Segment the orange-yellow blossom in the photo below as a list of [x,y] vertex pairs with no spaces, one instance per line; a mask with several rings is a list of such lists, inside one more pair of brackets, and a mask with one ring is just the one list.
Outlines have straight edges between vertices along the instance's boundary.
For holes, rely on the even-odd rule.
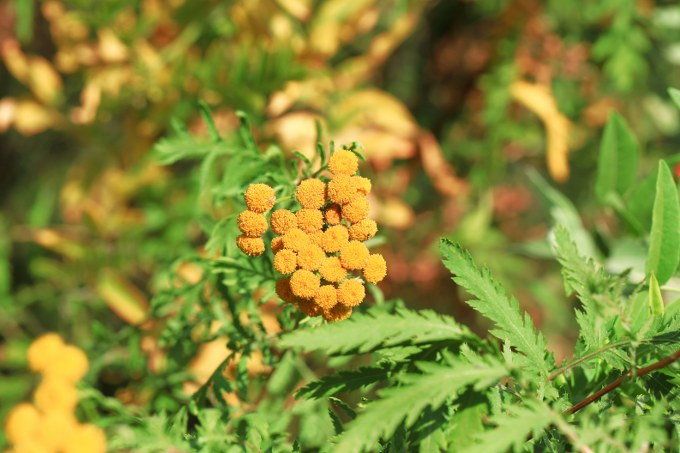
[[314,178],[301,181],[296,190],[295,195],[297,200],[304,209],[321,209],[325,203],[325,198],[326,186],[324,182],[319,179]]
[[369,256],[369,252],[365,244],[361,242],[353,240],[344,245],[340,250],[339,258],[342,265],[345,269],[352,270],[358,270],[363,269]]
[[271,224],[272,230],[276,233],[281,235],[286,233],[289,229],[297,227],[297,219],[294,213],[286,209],[278,209],[272,213],[271,218]]
[[270,186],[260,183],[249,185],[245,192],[244,197],[248,210],[258,213],[264,213],[272,208],[276,201],[275,192]]

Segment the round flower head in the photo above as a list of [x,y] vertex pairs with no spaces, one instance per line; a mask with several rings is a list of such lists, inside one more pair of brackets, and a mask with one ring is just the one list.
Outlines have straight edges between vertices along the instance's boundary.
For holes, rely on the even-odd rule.
[[357,176],[352,176],[352,181],[353,181],[358,192],[364,195],[368,195],[371,192],[372,186],[370,179],[365,177]]
[[296,190],[295,195],[297,200],[303,208],[310,209],[320,209],[325,203],[325,195],[326,187],[324,182],[319,179],[307,179],[302,181],[301,181]]
[[271,226],[274,232],[281,235],[285,233],[292,228],[297,227],[297,220],[294,213],[286,209],[278,209],[272,213],[271,218]]
[[340,204],[346,204],[356,197],[358,193],[355,183],[350,176],[344,175],[336,175],[328,184],[328,197],[332,202]]
[[342,219],[341,216],[341,208],[337,204],[333,204],[325,210],[324,215],[325,220],[328,225],[339,225]]
[[317,209],[306,209],[304,208],[299,210],[296,214],[297,222],[299,228],[308,233],[321,230],[323,226],[323,215],[321,211]]
[[346,150],[338,150],[329,158],[328,169],[334,175],[346,175],[350,176],[355,174],[358,170],[358,164],[359,164],[357,156],[353,152]]
[[256,238],[262,236],[266,231],[268,227],[266,218],[261,214],[256,213],[252,211],[247,210],[242,212],[238,215],[237,222],[239,230],[247,237]]
[[369,210],[369,204],[367,198],[364,196],[360,196],[354,198],[348,203],[342,206],[342,217],[346,220],[351,223],[356,223],[364,219],[368,216]]
[[104,431],[95,425],[89,424],[83,424],[77,426],[71,431],[66,443],[66,447],[63,449],[64,453],[106,453],[106,439]]
[[363,269],[369,256],[369,252],[365,244],[361,242],[352,240],[341,248],[339,257],[342,265],[345,269],[354,270],[358,270]]
[[273,252],[275,253],[283,249],[284,248],[283,239],[281,236],[276,236],[278,237],[274,237],[271,241],[271,247]]
[[290,278],[282,278],[277,280],[275,284],[275,291],[278,296],[285,302],[292,303],[296,302],[297,298],[292,292],[290,285]]
[[375,236],[377,232],[377,225],[375,221],[371,219],[365,219],[353,224],[348,228],[349,234],[350,239],[360,241],[365,241]]
[[319,289],[314,297],[315,304],[325,311],[328,310],[337,304],[337,292],[335,287],[331,285],[322,285]]
[[312,299],[320,287],[320,278],[309,270],[301,269],[294,272],[290,280],[290,286],[294,295],[305,299]]
[[67,345],[63,347],[58,358],[44,369],[44,375],[49,378],[53,378],[66,381],[66,382],[75,383],[81,379],[87,372],[89,365],[86,354],[80,349],[71,345]]
[[347,275],[347,270],[342,266],[339,258],[334,256],[329,256],[324,259],[319,270],[320,273],[323,279],[327,281],[332,283],[336,283],[344,280]]
[[383,280],[386,275],[387,269],[385,260],[382,255],[378,254],[371,254],[368,259],[366,265],[363,270],[363,275],[367,282],[375,284]]
[[340,304],[350,307],[358,306],[363,300],[365,296],[365,291],[364,286],[360,280],[356,279],[348,279],[340,283],[337,290],[337,299]]
[[259,183],[257,184],[250,184],[245,192],[244,197],[248,210],[258,213],[264,213],[272,208],[276,201],[275,192],[271,187],[265,184]]
[[74,385],[60,379],[52,378],[46,378],[41,381],[34,393],[34,400],[36,407],[45,412],[54,411],[71,412],[75,409],[78,400],[77,391]]
[[309,235],[311,242],[323,248],[324,233],[326,232],[320,230],[309,233]]
[[299,251],[297,258],[297,265],[302,269],[313,271],[319,269],[323,261],[326,256],[322,248],[315,244],[309,243]]
[[305,232],[298,228],[291,228],[282,237],[284,248],[298,252],[305,246],[311,242],[310,238]]
[[76,418],[71,414],[66,414],[52,411],[44,414],[42,418],[38,438],[47,451],[64,451],[68,437],[78,424]]
[[18,444],[24,441],[34,439],[40,424],[41,415],[34,405],[26,403],[20,403],[10,410],[6,418],[5,427],[5,433],[8,440],[14,444]]
[[330,322],[335,322],[347,319],[351,316],[352,312],[352,308],[341,304],[337,304],[329,310],[324,310],[323,315],[324,319]]
[[41,336],[32,342],[28,350],[27,355],[29,366],[33,371],[39,372],[43,372],[47,366],[57,360],[61,352],[65,345],[61,337],[54,333],[49,333]]
[[258,256],[265,252],[265,246],[264,242],[262,238],[252,238],[242,235],[237,238],[237,245],[241,251],[250,256]]
[[306,315],[310,317],[320,316],[323,312],[321,308],[315,304],[312,300],[300,299],[297,303],[297,307]]
[[347,228],[342,225],[335,225],[328,228],[324,233],[322,244],[322,248],[329,253],[334,253],[339,251],[344,245],[348,243],[349,235]]
[[291,250],[283,249],[275,254],[273,265],[276,270],[280,273],[285,275],[293,273],[297,268],[297,257],[296,253]]

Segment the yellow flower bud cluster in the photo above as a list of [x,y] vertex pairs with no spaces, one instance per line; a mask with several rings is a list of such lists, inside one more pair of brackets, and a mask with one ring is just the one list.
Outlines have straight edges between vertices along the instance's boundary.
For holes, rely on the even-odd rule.
[[245,193],[244,197],[247,209],[239,214],[237,219],[238,227],[242,234],[237,239],[237,245],[243,252],[250,256],[258,256],[265,252],[265,245],[262,237],[268,229],[268,223],[264,214],[274,206],[276,199],[273,188],[265,184],[258,183],[249,185]]
[[[274,253],[273,266],[277,272],[285,276],[276,282],[276,292],[282,300],[293,304],[309,316],[322,316],[329,321],[336,321],[348,318],[352,312],[365,298],[365,282],[379,283],[386,276],[386,263],[382,255],[370,253],[364,242],[374,236],[378,230],[376,222],[368,218],[369,206],[367,196],[371,190],[371,180],[357,175],[358,160],[355,154],[347,150],[339,150],[331,156],[328,166],[330,177],[328,183],[316,178],[304,179],[296,188],[295,197],[301,207],[295,212],[285,209],[274,210],[270,218],[270,226],[277,235],[270,244]],[[245,237],[267,230],[261,219],[256,219],[245,211],[239,219],[239,226]],[[259,208],[262,213],[273,207],[273,192],[260,187],[250,186],[246,194],[246,202],[250,197],[268,201]],[[262,192],[257,196],[248,193],[255,190]],[[239,246],[247,254],[256,255],[243,247]],[[249,204],[249,210],[256,212]]]
[[52,332],[37,338],[28,349],[28,362],[31,369],[43,376],[33,395],[33,403],[20,403],[9,411],[5,423],[5,434],[14,452],[24,452],[97,453],[106,451],[106,438],[103,430],[94,425],[79,423],[75,415],[75,410],[78,400],[76,385],[88,370],[88,360],[83,351],[74,346],[66,344],[60,336]]

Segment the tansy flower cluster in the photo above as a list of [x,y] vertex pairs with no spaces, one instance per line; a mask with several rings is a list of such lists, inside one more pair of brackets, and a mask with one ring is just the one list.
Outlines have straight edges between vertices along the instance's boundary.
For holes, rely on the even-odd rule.
[[[322,316],[330,322],[348,318],[365,297],[364,282],[378,283],[386,276],[386,262],[380,254],[371,254],[364,243],[378,232],[376,222],[368,218],[369,210],[368,195],[371,190],[371,180],[357,175],[359,159],[349,150],[340,150],[330,157],[328,167],[330,178],[328,182],[315,178],[301,180],[294,195],[301,207],[295,212],[285,209],[275,210],[270,217],[270,225],[276,235],[271,243],[276,271],[285,276],[276,282],[276,291],[281,299],[295,305],[308,316]],[[252,214],[270,210],[275,202],[273,190],[264,184],[255,184],[248,187],[245,196],[248,209],[239,215],[239,228],[243,234],[236,242],[244,253],[253,256],[263,253],[265,244],[252,245],[243,241],[257,233],[263,234],[268,226]]]
[[92,424],[80,424],[74,414],[78,399],[76,384],[85,374],[88,368],[88,360],[83,351],[76,347],[65,343],[59,335],[50,333],[37,338],[30,346],[28,352],[28,362],[31,369],[42,375],[42,380],[34,392],[33,403],[20,403],[11,410],[6,418],[5,433],[8,440],[12,445],[10,452],[19,453],[27,452],[36,453],[97,453],[106,451],[106,439],[103,431]]

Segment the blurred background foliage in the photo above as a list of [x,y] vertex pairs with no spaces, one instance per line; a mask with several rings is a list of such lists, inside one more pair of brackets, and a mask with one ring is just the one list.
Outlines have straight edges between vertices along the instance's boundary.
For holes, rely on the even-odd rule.
[[[163,298],[184,297],[167,289],[205,280],[205,268],[188,258],[212,254],[204,226],[235,211],[211,179],[209,166],[176,161],[202,149],[195,139],[159,140],[186,124],[193,135],[208,138],[209,126],[200,115],[199,100],[212,110],[216,129],[223,136],[238,134],[239,110],[247,114],[259,149],[277,146],[290,156],[294,150],[312,156],[319,136],[339,143],[362,142],[367,160],[362,171],[373,180],[372,208],[386,240],[381,247],[390,267],[383,291],[415,308],[434,308],[485,330],[457,297],[454,286],[433,249],[441,235],[460,241],[516,295],[544,330],[559,358],[569,354],[574,340],[572,311],[545,238],[551,218],[558,217],[574,225],[581,250],[604,258],[611,270],[640,269],[645,256],[635,239],[645,235],[620,219],[615,208],[595,197],[594,183],[602,129],[612,112],[618,112],[635,134],[640,147],[639,177],[654,173],[659,158],[667,158],[678,177],[679,116],[665,90],[680,85],[680,7],[675,1],[631,0],[573,1],[539,0],[245,0],[239,1],[131,0],[0,0],[0,203],[0,406],[3,412],[27,394],[32,385],[22,357],[29,341],[44,331],[57,330],[85,349],[93,361],[93,385],[129,405],[152,401],[156,409],[170,408],[204,381],[225,358],[224,346],[185,320],[201,314],[184,312],[176,320],[165,315]],[[261,318],[267,333],[279,331],[275,305],[264,304]],[[250,355],[248,374],[271,373],[263,361]],[[197,339],[191,348],[169,339],[174,334]]]

